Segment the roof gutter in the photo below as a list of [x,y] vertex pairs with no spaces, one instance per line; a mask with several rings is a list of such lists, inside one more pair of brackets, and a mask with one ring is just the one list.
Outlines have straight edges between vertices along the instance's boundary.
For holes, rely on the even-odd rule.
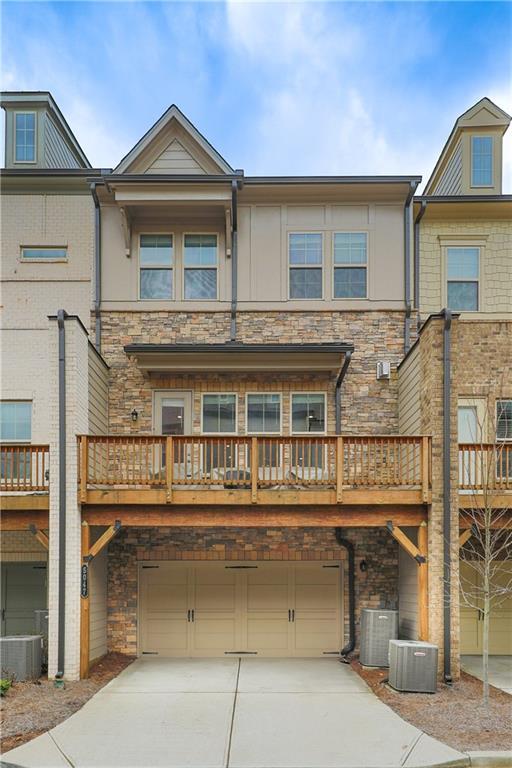
[[336,434],[341,435],[341,386],[346,374],[351,361],[353,350],[350,349],[345,352],[344,361],[336,380],[335,391],[335,420]]
[[445,308],[442,313],[444,317],[443,340],[443,543],[443,572],[444,594],[443,608],[444,612],[444,681],[449,684],[452,682],[451,665],[451,462],[450,458],[451,440],[451,336],[452,314],[450,309]]
[[101,208],[96,190],[97,182],[90,183],[90,188],[94,203],[95,209],[95,239],[94,262],[94,305],[95,327],[95,348],[101,354],[101,313],[100,309],[101,303]]
[[66,382],[65,369],[66,365],[65,346],[65,321],[68,314],[63,310],[58,310],[57,316],[58,336],[58,398],[59,444],[58,448],[59,454],[59,542],[58,613],[58,655],[56,679],[62,679],[64,675],[65,663],[65,607],[66,585],[66,477],[67,473],[66,462]]
[[420,209],[414,221],[414,306],[418,313],[417,323],[418,329],[420,326],[420,227],[420,223],[426,211],[427,205],[427,200],[421,200]]
[[404,354],[407,354],[410,347],[410,320],[412,309],[411,301],[410,278],[411,267],[410,258],[410,236],[411,214],[411,206],[415,191],[418,185],[419,181],[415,180],[411,180],[409,186],[409,191],[404,206],[404,293],[405,307],[404,330]]

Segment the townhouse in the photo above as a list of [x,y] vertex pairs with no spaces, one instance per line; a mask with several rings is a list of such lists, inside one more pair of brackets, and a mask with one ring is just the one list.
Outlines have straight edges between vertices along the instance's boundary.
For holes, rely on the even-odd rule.
[[[510,437],[511,200],[501,193],[501,143],[510,118],[485,98],[458,121],[423,196],[414,198],[420,177],[249,177],[231,166],[173,105],[114,169],[92,169],[50,95],[11,93],[1,96],[6,115],[6,166],[2,180],[3,377],[2,382],[2,554],[6,573],[2,632],[29,631],[33,609],[49,596],[49,675],[70,678],[87,675],[90,662],[107,652],[192,656],[251,654],[275,656],[340,655],[357,649],[360,608],[398,607],[402,634],[439,643],[445,678],[458,674],[459,646],[475,617],[464,614],[461,634],[458,587],[459,533],[469,525],[461,510],[457,417],[462,439],[477,451],[478,436],[464,433],[475,398],[486,398],[499,413],[499,437]],[[496,478],[503,506],[512,488],[512,471]],[[505,608],[495,635],[511,620]],[[479,263],[475,306],[475,257]]]

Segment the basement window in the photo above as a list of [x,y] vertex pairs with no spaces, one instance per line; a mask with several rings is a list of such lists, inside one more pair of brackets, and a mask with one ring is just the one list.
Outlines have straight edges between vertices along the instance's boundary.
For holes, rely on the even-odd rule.
[[447,302],[450,309],[457,311],[477,311],[479,307],[479,271],[480,251],[479,247],[447,247]]
[[140,234],[139,246],[140,281],[139,292],[140,299],[159,300],[172,299],[173,291],[173,234]]

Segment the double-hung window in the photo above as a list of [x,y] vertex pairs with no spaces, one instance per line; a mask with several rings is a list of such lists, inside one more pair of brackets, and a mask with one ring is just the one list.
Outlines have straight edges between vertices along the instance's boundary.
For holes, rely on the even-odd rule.
[[15,113],[15,162],[36,162],[36,150],[35,146],[36,136],[36,117],[35,113]]
[[217,279],[218,251],[217,234],[184,234],[184,299],[189,300],[215,300],[217,296]]
[[499,445],[497,459],[497,474],[498,478],[505,480],[512,478],[512,399],[506,400],[498,400],[496,404],[496,438]]
[[333,239],[334,261],[334,298],[367,298],[367,233],[334,233]]
[[140,279],[140,299],[147,299],[160,300],[171,299],[173,294],[173,234],[141,234],[139,245]]
[[[0,405],[0,440],[6,442],[30,443],[31,439],[32,402],[28,401],[2,401]],[[28,479],[30,475],[30,454],[20,453],[14,453],[0,449],[0,477],[12,480]]]
[[447,304],[450,309],[458,311],[477,311],[479,304],[479,271],[480,251],[479,247],[447,247]]
[[322,298],[322,274],[323,238],[321,233],[289,233],[289,293],[290,299],[313,299]]
[[236,434],[237,428],[236,422],[237,400],[236,394],[203,394],[202,401],[202,432],[208,434]]
[[260,394],[247,394],[247,433],[272,434],[279,434],[281,427],[281,395],[273,393],[264,393]]
[[471,186],[476,187],[490,187],[493,183],[493,139],[489,136],[471,136]]

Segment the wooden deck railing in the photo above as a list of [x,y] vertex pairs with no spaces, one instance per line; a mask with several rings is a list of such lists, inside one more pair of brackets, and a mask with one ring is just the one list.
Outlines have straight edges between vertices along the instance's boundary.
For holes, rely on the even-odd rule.
[[481,492],[485,490],[498,491],[512,490],[512,443],[500,442],[496,443],[459,443],[459,486],[461,490]]
[[49,445],[30,445],[1,443],[0,448],[0,491],[7,492],[14,492],[49,491]]
[[260,489],[334,488],[340,501],[344,488],[371,488],[422,489],[426,495],[430,487],[430,438],[413,436],[292,436],[232,436],[227,437],[191,436],[84,436],[80,437],[80,482],[84,501],[88,488],[151,488],[166,487],[171,494],[173,488],[235,488],[251,490],[254,495]]

